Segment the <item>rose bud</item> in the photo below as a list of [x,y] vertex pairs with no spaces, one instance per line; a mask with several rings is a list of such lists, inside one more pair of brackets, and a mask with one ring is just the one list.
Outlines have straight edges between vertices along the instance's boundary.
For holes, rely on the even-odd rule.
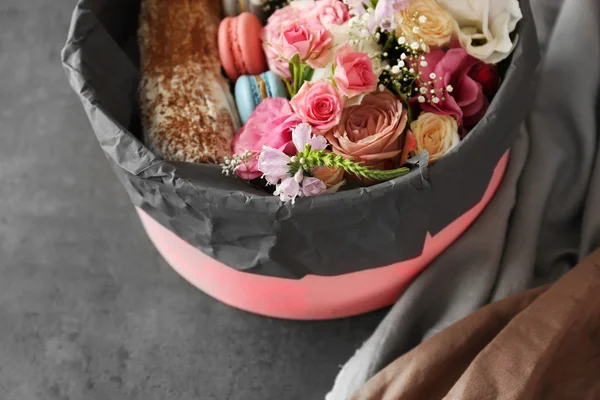
[[495,95],[499,88],[501,83],[501,79],[498,73],[496,65],[487,64],[480,62],[472,67],[468,74],[469,77],[475,81],[481,84],[483,92],[489,100]]

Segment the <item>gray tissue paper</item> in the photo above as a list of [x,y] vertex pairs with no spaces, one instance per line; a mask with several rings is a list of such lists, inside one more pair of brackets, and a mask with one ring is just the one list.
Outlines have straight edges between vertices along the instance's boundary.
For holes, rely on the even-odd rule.
[[219,166],[170,162],[159,159],[142,143],[138,90],[140,75],[137,39],[139,0],[79,0],[74,12],[70,31],[61,57],[71,85],[82,101],[100,145],[134,204],[177,235],[209,256],[235,269],[262,275],[299,279],[308,274],[333,276],[385,266],[421,255],[427,233],[434,235],[481,200],[496,165],[513,141],[532,101],[535,70],[539,60],[538,43],[528,0],[521,0],[524,18],[519,24],[517,46],[507,66],[503,84],[484,118],[455,150],[431,166],[417,166],[409,175],[371,187],[355,189],[334,194],[298,199],[294,205],[281,203],[278,198],[249,186],[242,181],[224,177]]

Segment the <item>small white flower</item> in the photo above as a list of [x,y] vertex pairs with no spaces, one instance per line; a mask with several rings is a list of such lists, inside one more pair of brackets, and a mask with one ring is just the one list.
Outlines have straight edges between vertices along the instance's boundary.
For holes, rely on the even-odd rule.
[[385,90],[385,86],[382,84],[380,84],[379,87],[379,91],[382,92]]
[[427,17],[425,15],[421,15],[418,20],[420,22],[418,23],[425,24],[427,21]]
[[419,32],[419,27],[415,26],[414,28],[413,26],[413,33],[418,34]]
[[441,101],[440,100],[439,98],[434,96],[432,99],[433,103],[437,104]]
[[403,61],[399,61],[398,63],[398,67],[401,68],[405,67],[405,62]]
[[404,45],[406,42],[406,38],[404,36],[400,36],[402,37],[398,38],[398,42],[400,45]]
[[424,43],[423,44],[422,42],[421,47],[423,51],[427,51],[428,50],[428,46]]
[[428,90],[426,87],[421,87],[420,89],[420,93],[423,94],[427,94]]
[[400,72],[400,67],[397,65],[393,67],[392,68],[391,70],[393,74],[399,74]]
[[429,76],[432,80],[436,78],[437,76],[436,74],[432,72]]
[[423,67],[427,67],[428,65],[427,61],[423,61],[419,64]]
[[410,74],[414,74],[415,72],[414,68],[410,68],[409,71]]
[[418,42],[412,42],[410,46],[413,50],[418,50],[419,48],[420,47]]
[[424,96],[420,96],[419,95],[418,100],[420,103],[425,103],[426,100]]
[[448,85],[446,88],[446,90],[450,93],[452,93],[454,89],[452,85]]
[[405,55],[407,54],[402,53],[400,57],[402,59],[400,60],[405,60],[407,56]]

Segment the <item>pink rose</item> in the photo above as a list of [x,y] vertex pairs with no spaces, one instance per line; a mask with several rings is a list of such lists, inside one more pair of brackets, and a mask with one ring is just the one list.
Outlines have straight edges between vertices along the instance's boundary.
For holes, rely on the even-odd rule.
[[269,18],[266,25],[261,32],[261,37],[263,44],[263,48],[265,52],[269,66],[269,69],[278,75],[283,78],[290,78],[289,65],[287,61],[281,59],[280,55],[273,45],[279,38],[284,28],[289,25],[294,23],[298,23],[302,24],[308,22],[307,14],[316,7],[316,2],[312,1],[294,1],[289,5],[274,12]]
[[341,25],[348,21],[350,18],[348,7],[340,0],[322,0],[317,3],[313,16],[323,25],[328,28],[334,25]]
[[422,79],[426,81],[430,79],[434,81],[434,88],[440,93],[434,97],[427,92],[424,97],[426,101],[421,104],[423,111],[453,116],[461,126],[470,127],[478,123],[483,117],[489,106],[489,102],[483,92],[482,85],[468,75],[479,60],[469,55],[464,48],[453,48],[446,52],[442,50],[436,50],[424,55],[428,67],[421,67]]
[[320,23],[307,22],[309,23],[294,23],[285,27],[276,41],[272,44],[274,49],[280,57],[286,60],[290,60],[297,53],[300,59],[313,68],[323,68],[327,63],[333,42],[331,34]]
[[[285,48],[289,54],[290,50],[304,54],[312,52],[310,59],[306,62],[314,68],[318,68],[325,65],[333,42],[331,35],[323,26],[320,21],[318,10],[322,1],[294,1],[289,5],[276,11],[268,20],[261,33],[261,37],[270,70],[283,78],[290,78],[289,63],[284,58],[290,59],[295,53],[289,57],[281,56]],[[306,37],[302,38],[297,36],[293,38],[289,37],[282,41],[282,34],[292,23],[307,28],[312,36],[310,40]],[[323,9],[323,20],[329,11]],[[311,41],[309,46],[305,46],[307,41]],[[293,43],[288,43],[291,38]],[[330,3],[328,0],[322,3]],[[311,47],[310,51],[305,47]],[[326,4],[320,6],[325,8]]]
[[[257,154],[261,152],[264,146],[271,147],[282,151],[290,156],[295,154],[296,150],[292,140],[292,129],[302,122],[300,118],[295,114],[287,100],[283,98],[267,98],[261,102],[246,123],[234,138],[232,146],[234,154],[241,154],[247,151]],[[253,158],[240,165],[237,171],[237,175],[244,179],[255,179],[263,175],[258,169],[256,157]]]
[[364,53],[355,51],[347,42],[338,49],[336,54],[334,79],[341,93],[350,98],[365,93],[376,91],[378,79],[374,72],[370,57]]
[[352,106],[344,109],[340,123],[325,135],[331,145],[334,153],[379,169],[394,168],[397,164],[398,159],[402,152],[401,136],[406,129],[408,117],[400,100],[387,90],[383,92],[378,92],[365,96],[360,105]]
[[344,105],[344,100],[341,95],[331,83],[322,81],[316,82],[306,82],[295,97],[290,102],[293,109],[302,120],[312,126],[316,134],[322,134],[336,126],[339,123]]

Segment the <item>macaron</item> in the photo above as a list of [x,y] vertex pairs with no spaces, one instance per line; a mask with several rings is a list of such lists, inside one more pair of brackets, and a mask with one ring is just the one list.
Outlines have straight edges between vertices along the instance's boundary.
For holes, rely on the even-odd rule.
[[268,16],[265,10],[265,6],[266,0],[223,0],[223,8],[226,16],[233,17],[238,15],[244,12],[249,12],[253,14],[263,23],[265,23]]
[[258,75],[268,70],[267,64],[261,41],[260,34],[262,27],[261,23],[255,15],[249,12],[245,12],[236,17],[228,17],[221,21],[218,34],[218,44],[220,60],[224,70],[229,79],[234,82],[242,75]]
[[264,73],[256,76],[248,75],[241,76],[237,81],[235,87],[235,98],[241,122],[245,123],[256,108],[264,99],[268,98],[287,97],[288,95],[287,89],[281,79],[270,70]]

